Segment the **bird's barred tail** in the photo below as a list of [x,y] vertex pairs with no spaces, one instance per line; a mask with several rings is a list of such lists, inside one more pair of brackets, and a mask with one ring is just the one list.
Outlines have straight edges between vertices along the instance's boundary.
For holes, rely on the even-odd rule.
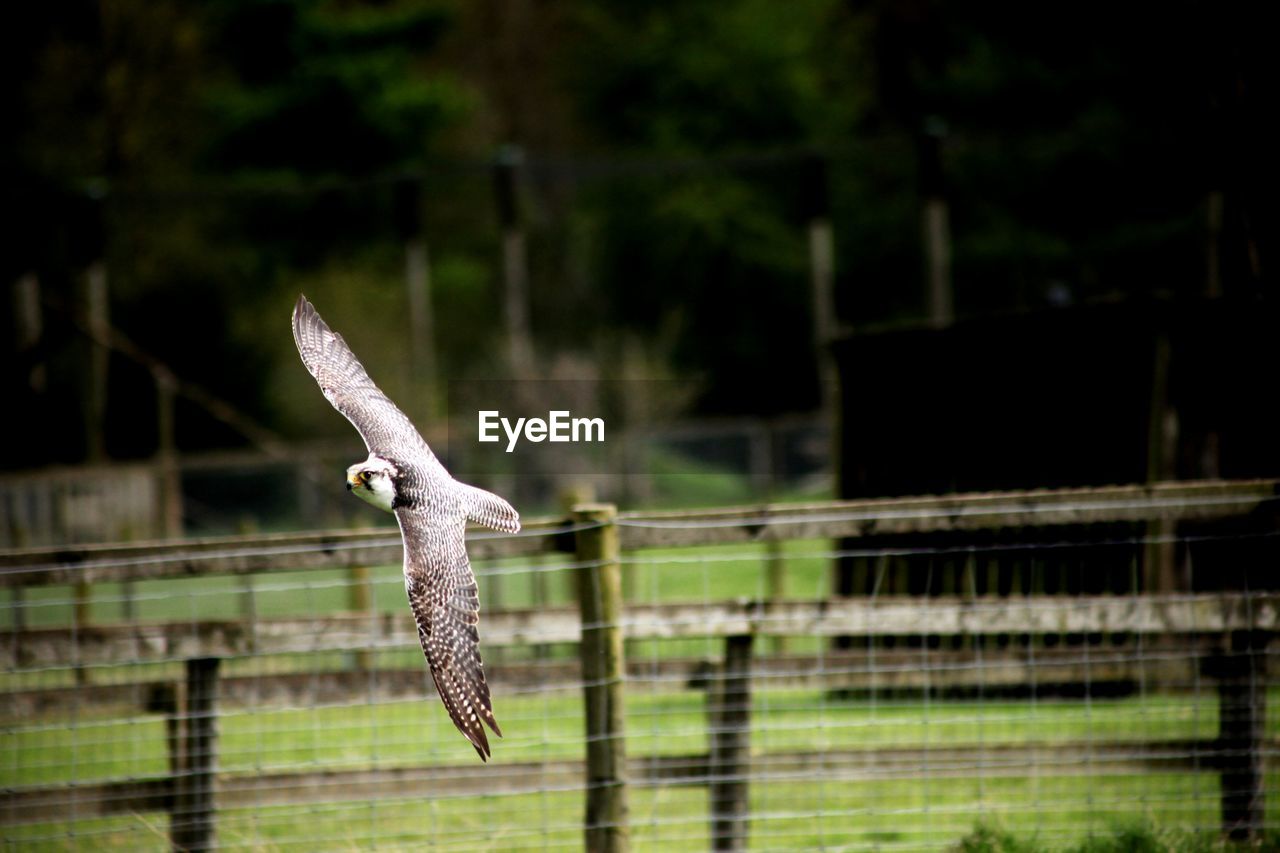
[[470,485],[459,483],[462,491],[466,515],[469,520],[496,531],[515,534],[519,532],[521,527],[518,513],[506,500],[492,493]]

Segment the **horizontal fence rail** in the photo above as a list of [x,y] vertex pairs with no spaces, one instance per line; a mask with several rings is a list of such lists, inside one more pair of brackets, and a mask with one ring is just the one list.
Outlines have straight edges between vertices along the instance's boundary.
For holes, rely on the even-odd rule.
[[[133,845],[157,835],[146,813],[166,813],[174,849],[283,844],[358,846],[379,842],[471,849],[481,796],[500,847],[628,849],[633,840],[720,849],[876,846],[931,848],[956,842],[970,817],[994,808],[1046,838],[1071,830],[1058,813],[1093,815],[1094,791],[1136,814],[1158,814],[1245,840],[1266,831],[1280,732],[1267,723],[1268,665],[1280,619],[1280,584],[1240,585],[1235,577],[1264,579],[1280,528],[1280,481],[1165,484],[617,514],[608,506],[581,507],[568,518],[531,520],[518,537],[471,532],[468,546],[487,600],[478,628],[504,732],[490,764],[471,763],[437,705],[395,570],[402,550],[394,528],[0,551],[0,584],[10,603],[0,626],[0,835],[8,844]],[[1066,591],[1045,579],[1090,572],[1102,549],[1117,585],[1109,592]],[[1190,559],[1209,587],[1149,587],[1149,578],[1178,578]],[[869,581],[854,593],[840,579],[846,562]],[[742,573],[759,573],[755,594],[743,595]]]
[[[1052,685],[1150,682],[1150,689],[1176,690],[1199,679],[1209,683],[1212,677],[1200,670],[1197,658],[1213,647],[1213,632],[1182,643],[1177,651],[1146,651],[1139,656],[1132,643],[1100,648],[1042,648],[1029,655],[1025,647],[993,648],[977,652],[967,649],[932,649],[924,666],[920,650],[879,649],[873,653],[829,651],[821,655],[772,655],[756,659],[752,677],[774,689],[827,689],[836,690],[985,688],[992,691],[1038,684]],[[227,677],[220,679],[220,700],[225,707],[297,707],[304,703],[339,705],[356,694],[369,702],[435,698],[429,674],[420,667],[406,669],[379,668],[374,676],[363,670],[324,670]],[[144,711],[164,702],[173,690],[168,680],[10,690],[4,694],[0,720],[85,709]],[[714,657],[629,660],[626,679],[646,684],[650,690],[684,690],[705,685],[713,673]],[[577,660],[486,665],[487,682],[499,691],[534,691],[549,684],[575,684],[581,677]]]
[[[800,780],[819,772],[832,781],[913,780],[924,760],[935,778],[967,778],[979,770],[994,778],[1022,776],[1029,765],[1057,775],[1101,777],[1214,767],[1218,752],[1213,742],[1149,741],[1093,741],[1018,746],[916,747],[766,754],[753,757],[752,782]],[[502,764],[500,776],[482,765],[384,767],[372,770],[340,770],[220,776],[217,785],[218,809],[360,800],[532,794],[547,790],[577,790],[584,772],[584,761],[558,761]],[[10,824],[37,823],[61,817],[72,799],[81,818],[169,809],[176,788],[170,776],[146,780],[11,791],[0,817]],[[632,758],[628,763],[628,784],[644,787],[707,785],[717,774],[707,754]],[[1270,739],[1261,745],[1268,753],[1268,767],[1274,772],[1280,764],[1271,757],[1280,752],[1280,740]]]
[[[630,607],[616,625],[626,639],[672,639],[745,635],[832,637],[918,637],[926,635],[992,636],[1014,634],[1122,633],[1155,635],[1218,634],[1239,631],[1273,631],[1280,627],[1280,594],[1221,594],[1115,597],[1021,597],[1007,601],[931,598],[924,618],[920,601],[909,597],[776,602],[743,601]],[[22,630],[0,633],[0,663],[12,667],[94,665],[127,659],[137,662],[181,661],[188,658],[308,653],[408,647],[417,641],[417,628],[410,614],[338,614],[321,618],[259,619],[250,627],[238,620]],[[584,626],[578,612],[567,608],[486,613],[481,638],[488,647],[577,642]]]
[[[621,550],[833,537],[852,538],[887,535],[1145,521],[1203,521],[1244,516],[1262,510],[1275,512],[1280,505],[1280,480],[1178,483],[1084,489],[752,506],[673,512],[619,514],[618,521]],[[401,557],[400,539],[395,529],[224,537],[190,541],[0,550],[0,585],[19,586],[274,572],[398,563]],[[468,537],[468,550],[474,560],[572,551],[575,526],[559,518],[526,521],[520,534],[513,536],[474,532]]]

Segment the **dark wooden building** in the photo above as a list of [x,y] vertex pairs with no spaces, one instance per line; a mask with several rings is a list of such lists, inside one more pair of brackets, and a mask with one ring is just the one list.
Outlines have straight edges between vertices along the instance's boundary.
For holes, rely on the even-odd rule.
[[[1280,477],[1280,306],[1263,301],[1220,301],[1125,301],[963,320],[942,328],[917,327],[850,335],[834,346],[841,379],[839,492],[845,498],[1135,483],[1180,479]],[[1280,586],[1275,516],[1243,530],[1082,528],[1067,535],[1022,529],[982,541],[946,536],[927,542],[882,542],[905,553],[877,565],[861,557],[843,561],[836,585],[843,593],[1126,592],[1142,589]]]

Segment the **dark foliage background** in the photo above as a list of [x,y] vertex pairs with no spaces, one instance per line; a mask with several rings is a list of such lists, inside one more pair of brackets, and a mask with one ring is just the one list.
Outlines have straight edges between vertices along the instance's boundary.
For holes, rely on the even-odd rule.
[[[835,230],[840,322],[860,331],[924,316],[920,199],[939,194],[950,203],[954,300],[960,317],[1165,294],[1251,300],[1274,296],[1273,130],[1274,39],[1248,4],[1081,4],[1059,8],[1013,3],[688,0],[636,3],[529,0],[338,2],[334,0],[85,0],[8,9],[0,99],[11,120],[0,154],[8,194],[4,276],[38,275],[46,312],[39,346],[11,351],[3,381],[11,412],[0,464],[16,467],[83,460],[86,341],[73,324],[88,264],[105,259],[113,325],[139,347],[285,437],[342,430],[300,380],[285,322],[296,293],[306,291],[416,416],[431,409],[407,363],[402,243],[407,228],[424,234],[430,247],[440,377],[503,376],[500,231],[492,165],[504,144],[523,150],[516,210],[529,239],[532,321],[540,372],[696,377],[706,390],[697,406],[704,415],[812,410],[819,398],[805,232],[807,218],[828,205]],[[111,366],[106,452],[113,458],[145,457],[155,451],[153,382],[137,365],[116,355]],[[181,449],[239,446],[246,438],[193,406],[178,411]],[[1209,252],[1209,210],[1221,204],[1221,234]],[[20,322],[13,300],[4,300],[6,330]],[[43,388],[28,381],[33,363],[48,370]],[[815,184],[814,155],[826,165]]]

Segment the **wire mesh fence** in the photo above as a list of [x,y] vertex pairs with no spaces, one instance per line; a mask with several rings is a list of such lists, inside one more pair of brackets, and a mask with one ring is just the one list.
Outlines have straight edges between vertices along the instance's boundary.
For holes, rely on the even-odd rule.
[[1178,832],[1255,837],[1274,827],[1276,721],[1268,663],[1280,600],[1264,581],[1276,558],[1276,483],[1268,481],[849,502],[613,516],[606,512],[532,523],[516,538],[475,534],[469,544],[482,592],[481,645],[504,736],[483,765],[437,704],[404,597],[394,529],[0,552],[6,600],[0,632],[4,685],[0,698],[0,834],[8,846],[38,849],[256,848],[615,849],[942,849],[990,821],[1050,845],[1139,822]]

